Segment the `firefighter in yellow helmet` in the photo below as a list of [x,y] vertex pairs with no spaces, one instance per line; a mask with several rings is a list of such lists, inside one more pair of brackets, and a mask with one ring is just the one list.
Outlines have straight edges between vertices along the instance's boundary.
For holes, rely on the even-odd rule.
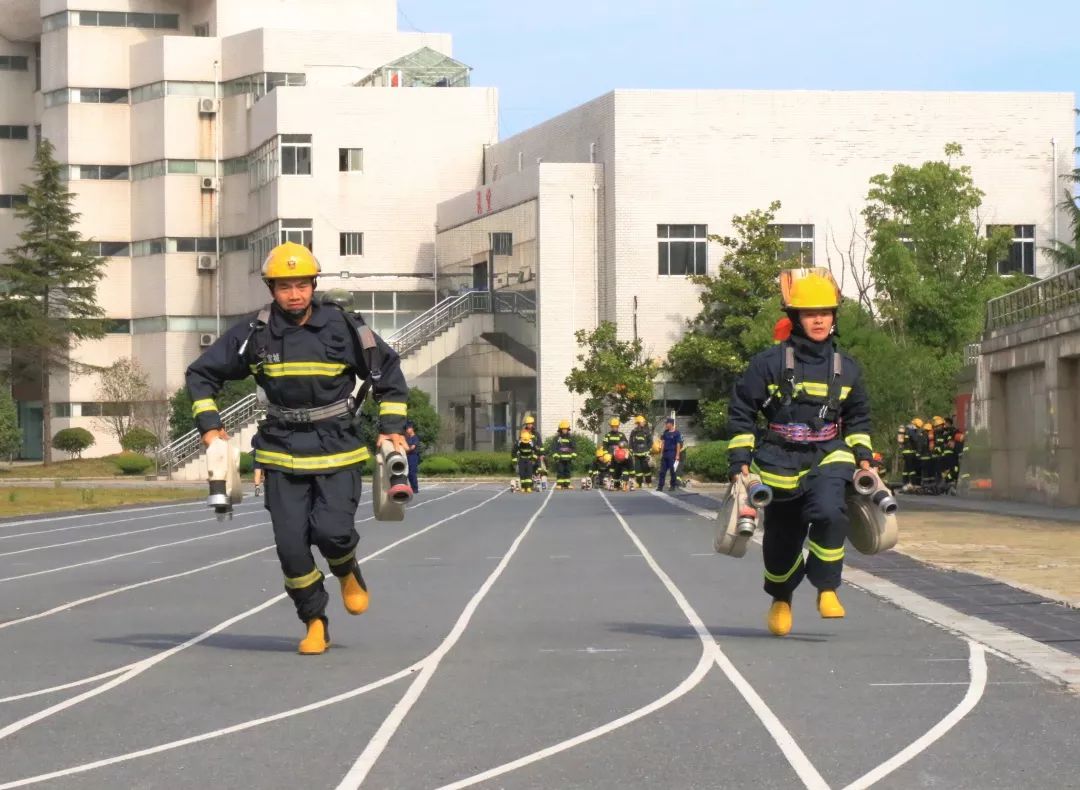
[[629,476],[630,460],[625,436],[621,431],[621,420],[617,417],[612,417],[609,421],[609,431],[605,436],[602,443],[606,452],[612,456],[611,473],[614,489],[621,489],[624,483],[624,474]]
[[[794,327],[790,338],[754,356],[733,391],[729,407],[729,424],[734,434],[728,445],[731,479],[754,472],[773,490],[773,501],[766,510],[763,544],[765,590],[773,599],[766,623],[775,635],[786,635],[792,627],[792,595],[805,576],[818,591],[817,608],[823,618],[840,618],[846,614],[836,592],[841,583],[844,545],[850,527],[844,495],[857,466],[870,468],[873,455],[868,397],[858,364],[837,348],[834,338],[840,293],[828,270],[786,270],[780,279],[784,305]],[[758,433],[758,415],[763,415],[766,428]],[[810,552],[805,563],[802,553],[804,541]]]
[[516,462],[520,493],[531,493],[533,489],[534,476],[536,469],[536,456],[533,433],[526,429],[522,429],[512,451],[512,456]]
[[535,417],[530,414],[524,418],[521,430],[528,430],[531,436],[533,444],[534,474],[544,465],[545,460],[543,443],[537,426]]
[[653,433],[647,424],[644,415],[638,415],[634,417],[635,426],[629,435],[629,442],[635,480],[638,488],[646,484],[651,484],[651,467],[650,454],[653,442]]
[[[354,554],[359,539],[353,521],[361,492],[361,467],[369,455],[354,422],[369,389],[379,406],[378,435],[404,454],[408,449],[403,433],[407,412],[408,390],[397,353],[363,323],[362,318],[329,301],[314,299],[320,265],[307,247],[287,242],[273,249],[263,263],[262,274],[273,300],[250,318],[227,331],[187,369],[186,382],[197,426],[206,444],[225,434],[214,398],[226,382],[253,375],[268,399],[266,415],[253,442],[254,459],[265,471],[265,507],[269,510],[285,588],[307,630],[298,650],[303,654],[322,654],[330,643],[323,576],[316,564],[310,547],[316,545],[339,581],[344,605],[349,614],[360,614],[368,608],[368,591]],[[361,381],[363,397],[354,399],[352,393]]]
[[567,419],[560,422],[553,446],[553,453],[555,461],[556,475],[556,490],[567,490],[572,488],[572,481],[573,463],[577,456],[573,439],[571,435],[570,423]]
[[594,460],[589,470],[593,488],[597,490],[603,488],[609,472],[607,459],[605,461],[606,451],[601,447],[596,450]]

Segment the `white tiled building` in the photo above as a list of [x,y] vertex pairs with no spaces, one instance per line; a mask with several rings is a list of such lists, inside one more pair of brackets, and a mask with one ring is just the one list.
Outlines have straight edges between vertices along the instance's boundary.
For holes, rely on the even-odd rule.
[[[109,336],[78,348],[79,359],[98,366],[132,355],[149,371],[154,389],[169,393],[182,385],[184,368],[218,331],[268,298],[256,269],[269,246],[287,238],[311,245],[324,268],[321,288],[347,288],[382,332],[401,326],[434,304],[436,204],[481,182],[484,148],[498,137],[496,90],[469,87],[468,68],[453,60],[449,35],[398,32],[395,0],[93,0],[0,0],[0,251],[13,245],[17,229],[12,208],[29,174],[35,139],[51,139],[69,177],[82,234],[99,242],[109,264],[97,298],[111,320]],[[116,449],[96,423],[98,379],[88,376],[53,381],[54,427],[85,426],[98,435],[97,453]],[[40,406],[24,387],[20,402],[29,456],[40,439]]]
[[[1054,266],[1040,248],[1069,232],[1067,221],[1056,205],[1064,197],[1061,176],[1073,169],[1074,96],[1066,93],[1020,93],[737,91],[617,91],[608,94],[489,148],[485,160],[485,185],[439,205],[439,289],[447,293],[490,279],[493,288],[526,293],[536,309],[535,380],[522,380],[511,342],[492,332],[485,347],[477,343],[439,367],[440,409],[456,416],[466,443],[497,445],[501,425],[514,424],[524,410],[537,409],[543,435],[551,435],[559,420],[577,416],[578,403],[562,384],[577,352],[573,332],[605,319],[617,321],[621,337],[641,336],[649,355],[662,359],[698,307],[697,290],[684,273],[716,270],[722,250],[704,235],[730,233],[732,216],[782,201],[777,220],[790,251],[800,250],[813,264],[841,269],[838,250],[847,251],[860,222],[870,178],[897,165],[944,158],[945,144],[958,141],[984,195],[982,223],[1016,227],[1010,265],[1044,277]],[[688,414],[695,406],[693,392],[669,384],[658,388],[657,398]],[[512,255],[489,253],[501,233],[512,233]]]

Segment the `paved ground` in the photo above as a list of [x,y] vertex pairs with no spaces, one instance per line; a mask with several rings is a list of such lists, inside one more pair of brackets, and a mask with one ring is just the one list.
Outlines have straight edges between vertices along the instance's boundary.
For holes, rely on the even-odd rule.
[[[799,590],[794,634],[779,640],[766,634],[759,551],[739,560],[711,555],[712,524],[693,512],[706,498],[572,492],[517,497],[491,485],[434,488],[423,493],[403,524],[360,524],[373,608],[361,618],[348,618],[335,597],[331,610],[332,651],[311,659],[294,654],[300,627],[282,593],[266,515],[256,502],[243,504],[235,521],[219,525],[198,505],[180,505],[0,523],[0,787],[97,788],[253,787],[496,788],[1080,787],[1080,697],[955,632],[928,623],[934,605],[907,597],[919,616],[862,590],[845,587],[846,621],[821,621],[814,612],[812,590]],[[885,595],[895,585],[853,572],[861,585]],[[371,518],[366,496],[358,520]]]

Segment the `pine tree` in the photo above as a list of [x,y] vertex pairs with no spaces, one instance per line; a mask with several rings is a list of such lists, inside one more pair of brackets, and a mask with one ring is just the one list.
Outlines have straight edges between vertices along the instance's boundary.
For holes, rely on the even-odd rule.
[[0,340],[12,350],[12,359],[22,363],[22,369],[13,370],[14,376],[39,377],[44,423],[44,460],[51,463],[51,406],[50,377],[60,372],[84,373],[88,367],[72,359],[70,352],[74,342],[104,337],[103,311],[96,303],[96,285],[103,275],[104,259],[97,254],[96,245],[81,236],[75,227],[79,214],[71,209],[72,196],[61,177],[61,165],[56,161],[52,144],[44,139],[38,147],[32,168],[36,176],[33,184],[23,186],[28,201],[17,209],[16,216],[26,224],[19,234],[20,243],[6,252],[7,265],[0,266],[0,290],[5,294],[0,303]]
[[17,455],[22,443],[22,434],[18,423],[17,408],[7,385],[3,383],[0,387],[0,458],[4,458],[9,461]]

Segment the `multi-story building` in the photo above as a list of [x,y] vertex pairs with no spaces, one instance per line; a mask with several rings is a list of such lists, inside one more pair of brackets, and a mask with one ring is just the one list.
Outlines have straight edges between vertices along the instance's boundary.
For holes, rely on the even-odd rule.
[[[3,0],[0,4],[0,249],[11,247],[18,229],[12,209],[30,175],[35,139],[48,137],[65,169],[83,235],[93,239],[108,261],[97,299],[108,315],[108,336],[75,349],[79,361],[102,367],[129,355],[143,364],[159,397],[181,387],[185,366],[227,326],[268,299],[257,270],[270,246],[290,239],[310,246],[324,267],[319,287],[348,289],[378,331],[400,327],[434,304],[436,205],[482,179],[484,148],[498,137],[496,90],[470,87],[468,67],[452,58],[450,35],[398,32],[395,0],[92,0]],[[98,454],[117,449],[99,424],[98,376],[59,376],[52,381],[53,430],[78,425],[96,433]],[[40,454],[42,406],[25,382],[17,392],[24,429],[24,456]]]
[[[467,288],[491,288],[496,323],[438,367],[440,412],[454,417],[459,446],[501,446],[506,426],[517,425],[523,412],[537,410],[543,435],[550,435],[560,420],[577,416],[580,403],[563,384],[579,350],[573,334],[605,320],[616,321],[621,338],[640,337],[649,355],[662,360],[698,308],[698,288],[686,276],[716,271],[721,252],[706,236],[731,233],[731,217],[781,201],[777,228],[789,252],[809,264],[832,267],[849,293],[853,286],[850,264],[861,265],[865,249],[862,219],[870,177],[899,165],[945,158],[945,144],[958,141],[978,187],[986,193],[979,218],[986,228],[1009,226],[1014,234],[1010,255],[999,267],[1042,277],[1053,273],[1053,263],[1043,250],[1053,238],[1066,238],[1070,227],[1059,206],[1066,188],[1060,177],[1073,170],[1074,96],[1066,93],[852,92],[817,91],[620,91],[615,91],[490,147],[485,158],[485,184],[439,205],[439,290],[446,295]],[[691,415],[697,407],[695,390],[663,382],[655,394],[666,410]]]

